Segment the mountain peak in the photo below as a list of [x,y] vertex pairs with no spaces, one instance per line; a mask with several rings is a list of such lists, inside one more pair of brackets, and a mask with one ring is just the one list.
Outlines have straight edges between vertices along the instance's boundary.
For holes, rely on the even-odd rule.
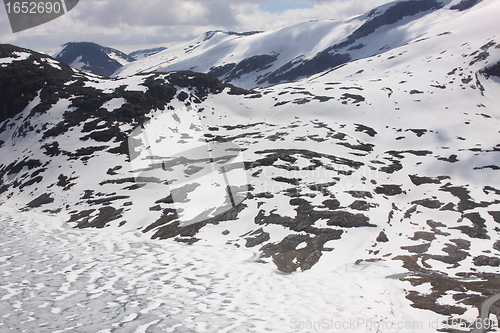
[[125,64],[135,61],[134,58],[118,50],[100,45],[92,42],[68,42],[62,46],[61,50],[54,54],[54,58],[69,65],[74,68],[81,70],[108,77]]
[[[41,93],[42,89],[47,85],[57,87],[62,85],[73,77],[74,72],[70,67],[65,64],[55,60],[48,55],[8,44],[0,44],[0,61],[1,65],[0,69],[2,77],[0,84],[0,122],[1,122],[22,112],[37,95]],[[36,108],[41,110],[49,106],[42,103]],[[45,90],[47,97],[51,94],[50,90]]]

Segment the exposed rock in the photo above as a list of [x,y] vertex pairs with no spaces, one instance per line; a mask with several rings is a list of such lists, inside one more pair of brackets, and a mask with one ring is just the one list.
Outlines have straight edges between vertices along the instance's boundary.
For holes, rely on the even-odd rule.
[[95,228],[103,228],[110,222],[118,219],[122,217],[123,209],[116,209],[113,207],[107,206],[99,209],[99,213],[95,218],[91,219],[89,217],[85,218],[79,222],[76,227],[81,229],[94,227]]
[[438,190],[443,191],[449,192],[456,197],[460,199],[457,209],[460,212],[465,212],[463,211],[481,207],[487,207],[492,203],[480,202],[482,203],[477,203],[473,201],[469,194],[471,192],[464,187],[449,186],[451,184],[446,184]]
[[78,177],[71,178],[71,177],[64,176],[63,174],[60,174],[58,178],[59,181],[58,182],[56,185],[60,187],[63,187],[63,190],[68,190],[76,183],[71,183],[72,180],[76,180]]
[[413,253],[426,253],[429,248],[431,244],[432,243],[425,243],[420,245],[406,246],[402,246],[401,249],[406,250]]
[[389,242],[389,240],[387,236],[384,232],[385,231],[381,231],[376,239],[377,242]]
[[253,237],[247,237],[245,246],[248,247],[253,247],[261,244],[269,240],[270,238],[270,234],[266,232],[261,228],[256,231],[250,234],[250,236],[255,236]]
[[420,12],[441,8],[442,4],[434,0],[422,0],[420,1],[403,1],[395,4],[380,15],[376,15],[374,11],[368,14],[368,17],[374,16],[370,19],[348,37],[348,41],[352,43],[359,38],[364,37],[374,32],[376,28],[395,23],[403,18],[407,16],[412,16]]
[[416,175],[409,175],[410,179],[414,185],[419,186],[423,184],[441,184],[441,181],[445,179],[450,179],[450,177],[449,176],[429,177],[423,177]]
[[500,211],[488,211],[488,214],[492,216],[495,222],[500,223]]
[[372,137],[374,137],[377,133],[373,128],[360,124],[355,124],[356,126],[356,131],[359,132],[363,132]]
[[437,200],[426,198],[427,199],[417,200],[413,201],[412,204],[417,204],[431,209],[435,209],[439,208],[444,204]]
[[475,266],[489,266],[496,267],[500,266],[500,259],[496,257],[490,257],[483,255],[481,255],[473,258],[473,262]]
[[360,95],[352,94],[348,93],[344,93],[340,99],[343,100],[348,100],[350,99],[354,101],[352,103],[356,104],[361,102],[365,101],[365,97],[364,97]]
[[485,223],[486,221],[481,217],[479,213],[471,213],[467,214],[463,214],[463,218],[466,218],[473,223],[473,227],[467,226],[452,227],[451,229],[457,229],[472,238],[486,239],[490,239]]
[[339,142],[338,145],[342,145],[349,148],[356,150],[360,150],[362,151],[369,152],[373,151],[374,144],[367,144],[359,142],[357,143],[359,144],[353,144],[345,142]]
[[48,204],[54,202],[54,198],[53,198],[49,195],[51,194],[45,193],[41,195],[27,204],[28,207],[32,208],[36,208],[41,206],[45,204]]
[[493,76],[500,77],[500,62],[497,62],[497,63],[491,66],[488,66],[480,72],[488,78],[491,76]]
[[328,209],[333,210],[338,209],[340,206],[340,202],[338,200],[334,199],[329,199],[322,202]]
[[448,226],[440,222],[438,222],[431,220],[427,220],[426,222],[427,224],[436,235],[449,236],[450,234],[442,231],[438,228],[445,228]]
[[313,75],[349,62],[351,59],[350,55],[346,53],[341,54],[337,53],[330,53],[329,49],[327,49],[318,53],[311,59],[303,60],[297,65],[297,61],[295,59],[287,63],[276,70],[268,74],[262,79],[257,82],[258,85],[267,82],[271,84],[294,81],[300,78],[307,77]]
[[301,178],[296,179],[294,178],[288,178],[279,176],[272,179],[278,182],[282,182],[287,183],[293,185],[299,185]]
[[145,229],[141,232],[146,233],[154,229],[178,219],[178,215],[176,210],[168,208],[163,211],[163,212],[161,217],[153,223],[145,228]]
[[356,200],[349,206],[351,209],[364,211],[368,211],[373,206],[367,202],[362,200]]
[[[0,81],[0,122],[13,117],[23,111],[29,103],[37,96],[37,92],[40,92],[41,103],[33,109],[33,113],[42,113],[48,110],[59,99],[52,94],[63,87],[65,82],[70,81],[73,75],[73,70],[65,64],[61,64],[61,70],[55,68],[47,62],[49,56],[7,44],[0,44],[0,58],[9,57],[16,58],[18,52],[25,52],[30,53],[30,57],[25,61],[16,61],[5,67],[0,67],[0,74],[2,78]],[[33,66],[33,61],[40,63],[40,66]],[[22,76],[18,75],[23,72]]]
[[264,54],[262,55],[256,55],[245,59],[241,61],[237,64],[233,63],[211,68],[208,74],[212,75],[216,77],[225,82],[229,82],[235,79],[237,79],[246,74],[259,70],[263,70],[269,67],[273,62],[277,60],[278,56],[277,54],[269,55]]
[[460,0],[462,1],[458,4],[451,7],[450,8],[450,9],[455,10],[463,11],[472,7],[480,0]]
[[457,155],[453,154],[451,155],[447,158],[443,157],[438,158],[438,160],[442,161],[451,162],[449,163],[454,163],[460,161],[457,159]]
[[369,219],[366,215],[360,214],[353,214],[349,212],[341,211],[333,211],[328,214],[329,220],[326,224],[330,226],[335,226],[347,228],[360,227],[375,227],[375,225],[369,223]]
[[428,241],[430,242],[436,239],[436,237],[434,233],[422,231],[418,231],[416,232],[415,232],[413,237],[410,238],[410,239],[415,241],[422,240]]
[[[272,257],[273,261],[280,270],[287,273],[290,273],[300,268],[305,271],[309,269],[318,261],[321,256],[321,252],[325,243],[331,240],[339,239],[342,233],[342,230],[330,230],[330,231],[320,234],[312,238],[308,235],[293,234],[286,237],[277,244],[268,244],[261,248],[263,258]],[[297,249],[298,245],[304,242],[308,244],[304,247]]]
[[470,250],[471,242],[463,239],[452,239],[451,241],[457,245],[460,249],[469,250]]
[[372,194],[370,192],[364,191],[346,191],[346,193],[348,193],[355,198],[360,198],[364,199],[369,198],[373,198]]
[[381,185],[375,189],[375,192],[378,194],[382,194],[390,196],[394,196],[402,193],[401,185]]
[[106,205],[112,202],[117,200],[121,200],[130,198],[130,196],[111,196],[103,198],[92,200],[86,201],[91,205],[102,205],[100,204]]
[[113,55],[113,57],[119,57],[126,61],[130,62],[135,61],[135,59],[117,50],[113,49],[89,42],[71,42],[64,45],[65,47],[56,57],[57,60],[69,65],[79,63],[83,66],[80,69],[99,75],[108,77],[117,70],[122,67],[122,64],[108,55]]
[[285,161],[295,164],[296,158],[291,156],[296,154],[308,159],[318,158],[324,158],[328,159],[335,164],[346,165],[357,169],[363,165],[363,163],[344,158],[339,157],[331,155],[314,152],[309,150],[295,149],[269,149],[267,150],[254,152],[257,154],[268,154],[265,158],[257,160],[249,165],[250,166],[246,169],[250,169],[259,166],[267,166],[271,165],[279,159]]
[[410,131],[414,133],[419,137],[423,136],[428,130],[426,129],[410,129]]
[[171,209],[164,210],[163,216],[147,228],[144,232],[151,230],[158,227],[155,233],[153,234],[152,239],[164,239],[173,238],[177,236],[186,237],[192,237],[196,235],[201,228],[208,224],[217,224],[222,221],[235,220],[240,212],[247,207],[245,204],[241,203],[236,206],[214,217],[206,219],[202,221],[182,226],[180,222],[176,220],[178,217],[176,211]]

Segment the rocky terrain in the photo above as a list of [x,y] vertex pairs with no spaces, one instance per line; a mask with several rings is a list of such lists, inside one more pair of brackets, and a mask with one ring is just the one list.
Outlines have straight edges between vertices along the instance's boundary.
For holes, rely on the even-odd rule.
[[[398,278],[408,282],[406,296],[414,308],[430,310],[447,320],[468,319],[485,299],[499,292],[500,241],[499,130],[499,85],[500,41],[494,12],[500,10],[499,2],[461,2],[445,4],[451,14],[420,36],[399,47],[317,74],[296,82],[248,90],[229,85],[209,75],[186,71],[145,73],[114,79],[80,72],[43,54],[9,45],[0,47],[0,204],[57,216],[74,229],[98,228],[120,232],[137,231],[156,241],[211,245],[228,244],[255,252],[255,262],[274,266],[283,273],[309,270],[317,265],[375,265],[379,262],[400,267]],[[434,1],[415,1],[414,10],[439,10]],[[353,31],[349,36],[366,35],[363,31],[380,30],[374,18],[359,32]],[[358,39],[348,37],[343,43]]]

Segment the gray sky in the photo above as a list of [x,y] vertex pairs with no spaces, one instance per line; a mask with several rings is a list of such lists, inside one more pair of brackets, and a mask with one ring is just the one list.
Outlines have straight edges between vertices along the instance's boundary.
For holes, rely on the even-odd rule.
[[55,49],[60,45],[72,41],[89,41],[118,49],[127,53],[139,49],[160,46],[171,46],[184,41],[188,41],[209,30],[242,31],[260,30],[267,31],[304,21],[315,20],[342,19],[365,13],[376,6],[390,2],[390,0],[285,0],[277,1],[255,0],[119,0],[80,0],[79,4],[65,15],[40,26],[13,34],[9,23],[5,7],[0,8],[0,43],[8,43],[40,51],[47,51]]

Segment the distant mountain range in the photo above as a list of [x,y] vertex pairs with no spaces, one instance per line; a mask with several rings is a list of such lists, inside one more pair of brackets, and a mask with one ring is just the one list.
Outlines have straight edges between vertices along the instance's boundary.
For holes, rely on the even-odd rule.
[[77,69],[103,76],[108,77],[123,66],[127,64],[135,61],[155,54],[166,49],[165,47],[161,47],[135,51],[128,55],[118,50],[100,45],[90,42],[70,42],[63,45],[58,49],[50,54],[56,59]]
[[[375,8],[367,13],[347,20],[315,21],[301,23],[268,32],[254,31],[240,33],[217,30],[208,32],[193,40],[167,49],[162,47],[153,49],[136,51],[126,55],[122,52],[92,43],[70,43],[63,45],[63,49],[52,55],[57,59],[73,67],[104,76],[120,77],[153,71],[166,72],[177,70],[191,70],[210,74],[225,82],[245,88],[252,88],[258,86],[267,86],[283,82],[292,82],[342,65],[360,59],[377,55],[424,36],[427,29],[444,21],[454,12],[464,11],[474,6],[479,0],[446,1],[432,0],[400,0]],[[442,16],[439,20],[432,17]]]
[[363,15],[345,20],[317,21],[300,23],[269,32],[240,34],[228,33],[221,31],[208,32],[194,40],[168,49],[140,61],[128,64],[118,70],[113,76],[122,77],[134,74],[154,71],[191,70],[210,74],[225,82],[245,88],[262,87],[284,82],[292,82],[342,65],[346,63],[373,56],[383,53],[419,38],[424,38],[429,28],[441,24],[461,11],[471,7],[478,1],[454,1],[421,0],[417,1],[396,1],[376,8]]

